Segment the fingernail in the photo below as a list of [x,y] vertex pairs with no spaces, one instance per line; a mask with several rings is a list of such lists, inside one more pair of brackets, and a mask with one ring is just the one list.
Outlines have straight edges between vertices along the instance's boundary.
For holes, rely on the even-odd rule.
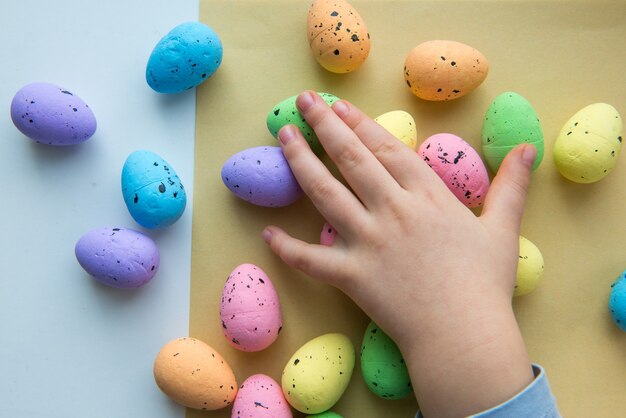
[[266,229],[263,230],[262,235],[264,241],[268,244],[270,244],[272,234],[270,230],[266,228]]
[[299,95],[299,96],[296,101],[296,104],[300,112],[305,112],[312,106],[314,102],[314,98],[311,92],[307,91],[306,91]]
[[287,125],[280,129],[278,133],[278,138],[282,145],[286,145],[294,139],[296,135],[295,129],[297,129],[292,125]]
[[537,154],[537,150],[535,146],[531,144],[527,144],[524,148],[522,154],[522,160],[525,165],[529,168],[533,168],[532,167],[535,161]]
[[345,102],[341,101],[336,101],[332,106],[332,107],[334,111],[339,117],[343,119],[345,117],[346,117],[349,112],[349,108],[347,104]]

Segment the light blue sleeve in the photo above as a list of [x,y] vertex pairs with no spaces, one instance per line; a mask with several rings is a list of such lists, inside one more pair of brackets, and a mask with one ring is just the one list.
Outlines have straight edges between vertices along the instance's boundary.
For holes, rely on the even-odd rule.
[[[471,418],[560,418],[561,416],[558,410],[555,399],[551,391],[546,375],[545,371],[540,365],[533,365],[533,370],[535,378],[526,388],[512,398],[501,404],[483,412],[471,416]],[[423,418],[419,411],[415,418]]]

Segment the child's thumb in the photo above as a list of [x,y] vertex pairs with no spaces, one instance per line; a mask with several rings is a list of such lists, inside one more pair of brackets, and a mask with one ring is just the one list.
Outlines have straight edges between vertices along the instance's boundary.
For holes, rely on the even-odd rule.
[[510,151],[505,158],[493,180],[486,198],[482,215],[483,219],[499,229],[505,229],[519,234],[519,230],[524,209],[526,197],[530,182],[530,173],[537,154],[536,148],[530,144],[522,144]]

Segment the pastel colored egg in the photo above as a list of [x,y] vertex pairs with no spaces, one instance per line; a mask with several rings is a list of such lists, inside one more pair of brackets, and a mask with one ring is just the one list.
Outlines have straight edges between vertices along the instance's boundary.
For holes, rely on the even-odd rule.
[[246,201],[256,205],[268,207],[283,207],[293,203],[302,196],[303,192],[294,176],[281,148],[270,146],[261,146],[246,149],[230,157],[224,164],[221,171],[221,176],[224,184],[236,196]]
[[332,246],[336,240],[337,232],[335,228],[331,225],[329,223],[325,223],[322,229],[320,236],[320,244],[327,246]]
[[257,418],[292,418],[293,416],[291,409],[282,392],[280,385],[267,375],[261,374],[257,374],[247,378],[240,387],[234,402],[231,417],[234,418],[242,418],[246,417]]
[[214,349],[202,341],[194,338],[178,338],[167,343],[159,352],[155,360],[153,370],[154,378],[158,387],[175,402],[187,407],[200,410],[217,410],[232,404],[236,396],[238,388],[237,381],[231,368],[224,358]]
[[413,393],[413,389],[408,370],[401,353],[394,341],[377,326],[374,322],[370,322],[365,332],[361,347],[361,369],[363,379],[371,392],[384,399],[401,399]]
[[[284,125],[293,124],[298,127],[309,144],[314,153],[318,155],[323,154],[323,149],[316,134],[311,127],[305,120],[296,107],[297,95],[286,99],[277,104],[267,115],[266,123],[269,131],[276,138],[278,138],[278,132]],[[340,99],[332,94],[327,93],[319,92],[320,96],[329,106]]]
[[222,62],[223,50],[221,41],[213,29],[200,22],[185,22],[175,27],[158,42],[152,51],[146,67],[146,79],[149,86],[154,90],[160,93],[178,93],[196,87],[208,79],[218,68]]
[[409,113],[399,110],[388,112],[376,117],[375,121],[388,131],[403,143],[412,149],[415,150],[417,146],[417,133],[415,121]]
[[91,230],[84,234],[75,245],[75,255],[80,265],[100,283],[117,288],[138,288],[151,280],[158,270],[160,258],[158,249],[154,241],[149,237],[140,232],[131,229],[106,227]]
[[519,296],[527,294],[535,290],[539,283],[544,271],[544,259],[538,247],[529,240],[522,236],[519,236],[519,256],[514,296]]
[[342,416],[334,412],[330,411],[326,411],[319,414],[309,415],[307,415],[307,418],[343,418]]
[[554,146],[554,161],[559,171],[565,178],[578,183],[592,183],[603,179],[615,166],[622,145],[623,125],[621,117],[614,107],[605,103],[594,103],[580,110],[567,121],[559,133]]
[[542,160],[544,152],[544,137],[540,121],[532,105],[522,96],[514,92],[505,92],[496,97],[489,107],[483,120],[482,133],[482,150],[487,164],[493,172],[497,171],[508,152],[519,144],[528,143],[533,144],[537,150],[537,156],[532,170],[536,169]]
[[263,350],[272,344],[277,338],[282,328],[282,320],[278,295],[271,280],[263,270],[254,264],[243,264],[236,267],[230,274],[222,290],[220,309],[220,315],[223,333],[231,346],[242,351],[253,352]]
[[457,198],[466,206],[472,208],[481,206],[485,198],[490,185],[489,177],[485,166],[477,152],[466,142],[461,138],[455,135],[447,133],[440,133],[427,138],[420,146],[417,152],[424,160],[438,175]]
[[38,143],[57,146],[63,146],[79,144],[89,139],[95,133],[97,125],[95,115],[86,103],[79,97],[66,89],[50,83],[36,82],[22,87],[14,96],[11,105],[11,119],[18,130],[31,139]]
[[168,162],[152,151],[141,150],[131,153],[127,158],[122,169],[121,180],[123,197],[130,214],[137,223],[146,228],[161,228],[171,225],[181,217],[186,207],[186,192],[176,172]]
[[339,400],[349,384],[355,364],[354,346],[345,335],[337,333],[330,333],[312,339],[297,350],[287,363],[284,369],[281,382],[283,393],[290,404],[299,411],[308,414],[317,414],[328,410]]
[[459,42],[447,40],[431,40],[418,45],[410,51],[405,60],[404,69],[404,78],[409,88],[413,94],[422,99],[432,101],[445,101],[459,98],[469,93],[478,87],[486,79],[489,69],[489,63],[483,54],[475,48]]
[[368,56],[371,44],[368,30],[363,19],[355,8],[345,0],[313,0],[308,12],[307,25],[308,42],[313,55],[320,65],[330,72],[337,73],[344,73],[353,72],[361,66]]
[[611,286],[610,296],[608,305],[610,314],[613,321],[622,331],[626,331],[626,272],[624,270]]

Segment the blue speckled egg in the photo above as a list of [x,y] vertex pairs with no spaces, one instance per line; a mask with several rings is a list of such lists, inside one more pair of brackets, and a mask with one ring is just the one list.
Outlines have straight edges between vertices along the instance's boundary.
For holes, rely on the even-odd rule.
[[94,114],[87,104],[80,98],[66,89],[50,83],[36,82],[22,87],[15,95],[11,104],[11,117],[14,124],[23,134],[38,143],[57,146],[75,145],[83,142],[90,138],[95,132],[97,125]]
[[282,207],[294,203],[303,193],[280,147],[266,146],[260,146],[243,150],[229,158],[224,164],[221,171],[222,180],[229,190],[242,199],[256,205],[268,207]]
[[621,330],[626,331],[626,271],[621,273],[621,274],[611,286],[612,288],[609,301],[609,311],[614,322]]
[[179,219],[183,213],[186,205],[186,192],[175,170],[161,156],[149,151],[141,150],[131,153],[127,158],[122,170],[121,182],[124,200],[131,215],[137,223],[146,228],[159,228],[169,226]]
[[178,93],[192,88],[199,85],[211,76],[221,64],[223,52],[222,44],[217,34],[209,27],[199,22],[186,22],[177,26],[162,38],[154,48],[147,63],[146,74],[146,81],[152,89],[160,93]]

